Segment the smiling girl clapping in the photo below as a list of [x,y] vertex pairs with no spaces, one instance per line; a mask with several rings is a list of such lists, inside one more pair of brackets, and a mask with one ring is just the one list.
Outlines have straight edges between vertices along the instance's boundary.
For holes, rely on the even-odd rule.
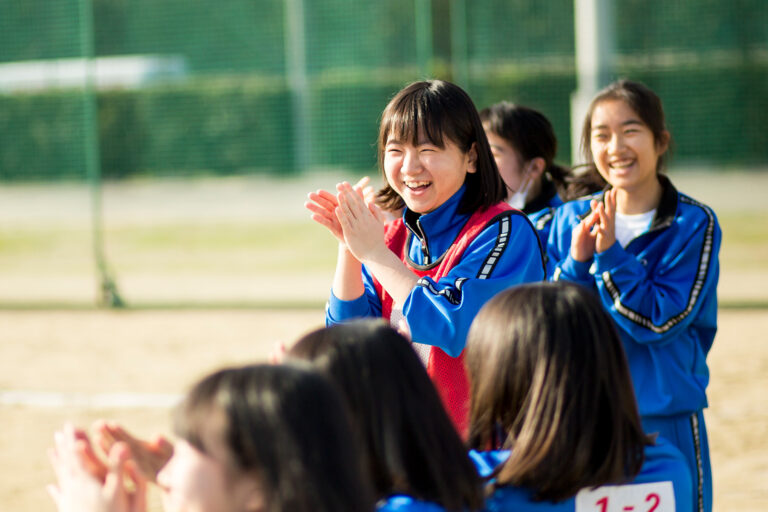
[[387,184],[377,198],[382,207],[394,211],[404,208],[402,217],[386,225],[379,219],[378,206],[366,203],[361,192],[347,183],[338,184],[336,196],[326,191],[313,192],[307,205],[317,222],[327,227],[340,242],[338,261],[326,317],[328,325],[362,317],[382,317],[409,334],[459,432],[465,434],[468,415],[468,387],[462,355],[469,326],[482,305],[499,291],[520,283],[541,280],[544,276],[542,256],[535,231],[526,216],[504,204],[505,188],[496,167],[475,106],[465,92],[454,84],[436,80],[414,83],[399,91],[383,112],[379,135],[379,163]]

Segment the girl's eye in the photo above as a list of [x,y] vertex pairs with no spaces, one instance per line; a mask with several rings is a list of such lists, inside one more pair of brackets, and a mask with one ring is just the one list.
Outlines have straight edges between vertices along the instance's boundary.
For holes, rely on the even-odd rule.
[[607,140],[608,137],[607,134],[603,133],[596,133],[598,134],[593,134],[592,138],[595,140],[599,141],[603,141]]

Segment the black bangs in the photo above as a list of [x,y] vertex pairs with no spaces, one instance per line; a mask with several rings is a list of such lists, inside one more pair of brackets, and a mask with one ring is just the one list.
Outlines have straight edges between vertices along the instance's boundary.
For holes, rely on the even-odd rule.
[[443,121],[443,109],[436,105],[436,98],[432,95],[428,94],[428,90],[422,89],[413,94],[402,97],[400,101],[392,104],[390,110],[386,111],[382,133],[384,137],[383,144],[391,137],[402,142],[409,142],[415,146],[419,144],[419,132],[423,133],[427,140],[433,145],[444,148]]
[[206,440],[210,440],[210,436],[212,429],[212,419],[216,412],[221,412],[221,405],[217,404],[217,398],[219,387],[225,378],[225,373],[220,371],[211,375],[206,379],[197,383],[175,410],[173,416],[173,429],[176,436],[186,441],[202,453],[210,455],[211,451],[207,445]]
[[[506,194],[506,188],[499,174],[477,111],[470,97],[459,86],[439,80],[415,82],[402,89],[389,103],[382,114],[378,139],[378,165],[386,181],[384,158],[386,144],[390,138],[416,146],[420,135],[439,148],[445,148],[448,141],[456,145],[463,153],[467,153],[476,145],[477,157],[476,172],[468,173],[465,180],[466,190],[459,207],[459,213],[470,213],[487,208],[502,201]],[[395,211],[405,206],[404,201],[388,183],[378,192],[377,199],[380,206],[388,210]]]

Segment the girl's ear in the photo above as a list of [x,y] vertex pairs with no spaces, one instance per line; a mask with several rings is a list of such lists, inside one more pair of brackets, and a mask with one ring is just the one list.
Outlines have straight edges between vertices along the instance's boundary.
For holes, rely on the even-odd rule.
[[468,160],[467,165],[467,173],[475,173],[477,170],[477,161],[478,157],[477,150],[477,146],[476,142],[473,142],[470,148],[467,153]]
[[666,130],[664,130],[661,135],[659,139],[656,143],[657,153],[658,151],[659,156],[663,155],[667,150],[669,146],[669,142],[671,137],[670,133]]
[[545,169],[546,165],[546,161],[541,157],[536,157],[532,159],[528,162],[530,176],[537,179],[542,175]]

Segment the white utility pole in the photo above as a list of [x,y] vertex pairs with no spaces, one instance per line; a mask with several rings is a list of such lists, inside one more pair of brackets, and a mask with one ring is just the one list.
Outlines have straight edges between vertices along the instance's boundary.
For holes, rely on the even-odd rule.
[[614,78],[615,32],[614,0],[574,0],[575,46],[577,88],[571,98],[571,121],[572,165],[582,163],[579,148],[581,131],[585,115],[590,102],[597,92]]

